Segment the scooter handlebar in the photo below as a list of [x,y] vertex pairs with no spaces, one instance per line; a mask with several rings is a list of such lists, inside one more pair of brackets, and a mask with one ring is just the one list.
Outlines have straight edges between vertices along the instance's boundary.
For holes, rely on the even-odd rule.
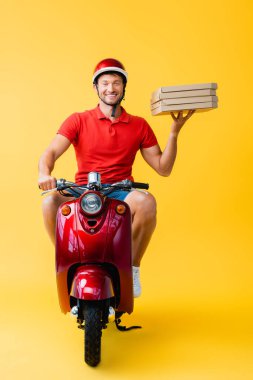
[[[122,189],[127,188],[131,189],[132,188],[136,188],[148,190],[149,188],[149,184],[146,183],[134,182],[128,180],[124,180],[124,181],[116,183],[111,185],[111,188],[115,187],[122,188]],[[72,182],[68,181],[67,181],[64,179],[58,179],[56,182],[56,188],[42,192],[42,195],[54,191],[59,191],[64,190],[71,187],[75,187],[86,188],[87,190],[87,187],[82,185],[80,186]]]
[[143,189],[148,190],[149,188],[149,184],[145,183],[136,182],[132,182],[132,187],[135,188]]
[[[117,183],[116,183],[112,185],[121,187],[122,185],[122,188],[127,187],[131,188],[136,188],[148,190],[149,188],[149,184],[146,183],[134,182],[128,180],[124,180],[124,181]],[[75,183],[67,181],[64,179],[60,179],[58,180],[57,181],[57,189],[59,190],[64,189],[68,187],[77,187],[77,185]]]

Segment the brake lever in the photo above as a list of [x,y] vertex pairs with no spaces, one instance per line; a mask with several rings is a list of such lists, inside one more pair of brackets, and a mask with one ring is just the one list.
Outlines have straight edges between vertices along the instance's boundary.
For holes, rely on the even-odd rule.
[[59,190],[56,188],[58,187],[51,189],[50,189],[42,192],[41,195],[42,196],[46,194],[51,192]]

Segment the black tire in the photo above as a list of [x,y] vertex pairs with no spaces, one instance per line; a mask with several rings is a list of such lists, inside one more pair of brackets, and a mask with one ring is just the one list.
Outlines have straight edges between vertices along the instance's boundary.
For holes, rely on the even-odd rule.
[[85,303],[84,310],[85,327],[84,334],[84,349],[85,353],[84,358],[86,363],[90,366],[94,367],[98,365],[101,359],[101,347],[102,325],[102,302],[94,302],[90,301]]

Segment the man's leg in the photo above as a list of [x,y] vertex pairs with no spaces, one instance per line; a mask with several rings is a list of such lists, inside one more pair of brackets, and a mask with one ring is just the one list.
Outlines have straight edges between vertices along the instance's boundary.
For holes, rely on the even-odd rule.
[[55,235],[56,221],[56,217],[57,211],[60,205],[66,201],[74,199],[75,198],[68,198],[58,193],[53,193],[44,198],[42,206],[44,222],[47,231],[51,240],[52,240],[53,244],[55,244]]
[[125,198],[125,202],[130,206],[133,220],[132,225],[133,251],[133,264],[135,267],[139,267],[142,258],[144,254],[156,226],[156,201],[154,197],[150,194],[145,192],[139,191],[133,191]]
[[156,202],[154,197],[150,194],[145,192],[137,191],[132,191],[125,199],[125,201],[130,207],[132,215],[132,229],[133,251],[133,287],[134,297],[139,297],[141,294],[140,271],[140,263],[143,256],[153,233],[156,225]]

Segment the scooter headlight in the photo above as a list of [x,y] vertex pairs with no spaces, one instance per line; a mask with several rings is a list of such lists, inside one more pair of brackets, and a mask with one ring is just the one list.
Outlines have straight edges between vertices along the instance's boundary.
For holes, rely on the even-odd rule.
[[84,212],[88,214],[97,214],[102,208],[103,203],[102,202],[101,198],[96,194],[92,193],[87,193],[89,194],[84,195],[82,199],[81,200],[81,207]]

